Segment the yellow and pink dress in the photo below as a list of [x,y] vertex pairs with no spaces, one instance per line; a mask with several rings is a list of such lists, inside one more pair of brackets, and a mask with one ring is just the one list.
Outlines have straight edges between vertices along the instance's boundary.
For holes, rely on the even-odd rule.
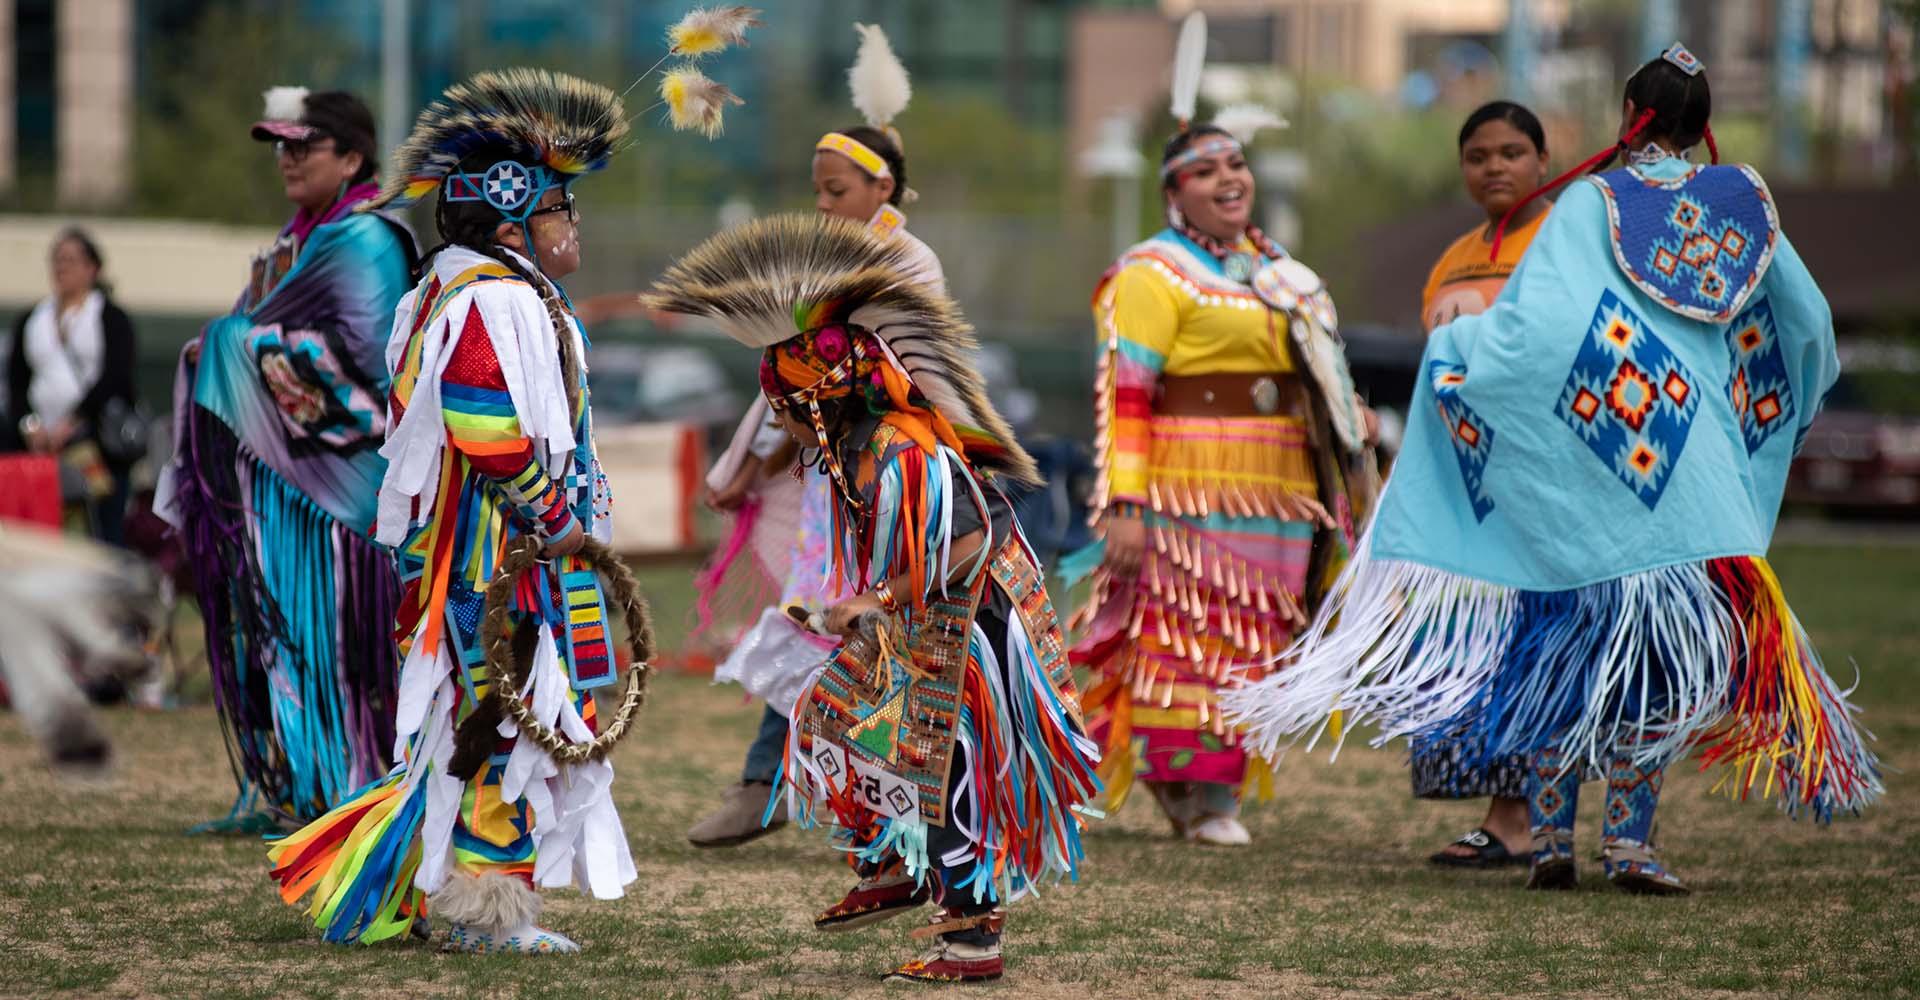
[[[1336,338],[1331,301],[1313,274],[1263,239],[1242,241],[1236,280],[1220,258],[1171,228],[1130,249],[1101,279],[1092,304],[1103,348],[1097,399],[1099,487],[1094,506],[1102,515],[1143,512],[1148,540],[1139,572],[1123,578],[1103,567],[1091,573],[1090,597],[1076,613],[1074,660],[1096,672],[1083,701],[1092,733],[1103,745],[1102,779],[1116,808],[1134,780],[1230,787],[1263,784],[1270,771],[1250,765],[1237,733],[1218,715],[1217,696],[1230,671],[1265,672],[1308,618],[1325,578],[1341,564],[1359,506],[1348,492],[1349,463],[1363,453],[1352,389]],[[1083,551],[1062,564],[1069,575],[1096,552]]]

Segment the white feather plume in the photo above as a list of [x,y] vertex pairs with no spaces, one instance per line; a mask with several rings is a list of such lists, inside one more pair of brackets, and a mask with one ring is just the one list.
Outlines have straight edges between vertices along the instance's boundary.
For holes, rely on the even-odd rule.
[[306,102],[310,92],[308,88],[295,86],[277,86],[263,92],[264,106],[263,118],[267,121],[299,121],[304,117],[306,110]]
[[885,130],[895,118],[906,109],[911,98],[909,74],[892,50],[884,30],[879,26],[856,23],[854,27],[861,37],[855,61],[847,73],[854,106],[870,126]]
[[1243,145],[1250,144],[1257,133],[1263,129],[1288,127],[1288,121],[1270,109],[1249,103],[1241,103],[1225,106],[1213,118],[1211,124],[1225,130]]
[[1204,13],[1196,9],[1184,19],[1177,41],[1172,77],[1170,110],[1175,119],[1184,127],[1194,116],[1202,72],[1204,68],[1207,42],[1207,25]]

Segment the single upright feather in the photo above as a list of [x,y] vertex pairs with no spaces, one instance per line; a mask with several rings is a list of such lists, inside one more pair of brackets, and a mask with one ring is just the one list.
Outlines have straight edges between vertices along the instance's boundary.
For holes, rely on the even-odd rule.
[[1225,130],[1243,145],[1250,144],[1257,133],[1263,129],[1288,127],[1288,122],[1270,109],[1248,103],[1239,103],[1222,108],[1213,118],[1211,124]]
[[741,5],[694,9],[668,29],[669,51],[671,55],[696,58],[722,51],[731,46],[745,46],[747,29],[761,25],[759,10]]
[[908,73],[895,54],[883,29],[879,26],[855,23],[854,27],[861,39],[854,62],[847,73],[854,106],[868,124],[878,129],[887,130],[894,119],[906,109],[911,98],[911,87]]
[[663,75],[660,91],[661,98],[667,104],[672,125],[677,130],[697,129],[709,139],[722,131],[724,109],[728,104],[739,105],[745,102],[724,86],[688,66],[682,66]]
[[1183,130],[1190,124],[1195,112],[1201,77],[1205,62],[1207,39],[1207,25],[1204,13],[1195,9],[1184,20],[1177,40],[1171,87],[1171,113]]

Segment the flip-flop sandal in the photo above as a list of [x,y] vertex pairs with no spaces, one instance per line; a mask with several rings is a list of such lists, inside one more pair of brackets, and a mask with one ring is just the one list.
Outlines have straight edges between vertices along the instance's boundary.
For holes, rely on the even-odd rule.
[[1527,855],[1510,852],[1498,838],[1483,827],[1472,830],[1448,846],[1465,846],[1473,852],[1469,855],[1456,855],[1443,850],[1430,855],[1429,862],[1437,866],[1476,869],[1489,869],[1527,864],[1531,861]]

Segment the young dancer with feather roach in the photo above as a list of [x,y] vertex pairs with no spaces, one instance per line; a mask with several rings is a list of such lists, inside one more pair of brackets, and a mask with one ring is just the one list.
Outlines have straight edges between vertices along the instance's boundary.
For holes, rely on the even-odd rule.
[[[757,620],[735,643],[715,672],[716,679],[735,681],[766,703],[757,735],[748,749],[739,781],[725,789],[722,804],[688,830],[688,841],[701,848],[724,848],[746,843],[786,824],[787,812],[774,795],[774,783],[788,737],[787,709],[831,642],[797,625],[782,609],[796,605],[817,611],[833,598],[827,564],[829,546],[828,481],[818,469],[791,477],[792,443],[763,398],[757,396],[727,448],[708,475],[708,505],[733,515],[733,530],[699,580],[702,629],[732,611],[758,612]],[[903,138],[893,124],[912,98],[909,77],[879,26],[855,24],[862,41],[847,77],[853,101],[865,124],[831,131],[817,140],[810,159],[817,212],[863,224],[878,237],[901,243],[910,277],[936,295],[946,292],[943,270],[935,252],[906,229],[902,207],[918,199],[908,184]],[[834,914],[822,914],[822,926],[835,926]]]
[[1033,480],[1034,467],[990,402],[966,354],[975,341],[953,303],[915,278],[910,249],[846,220],[788,215],[722,232],[672,266],[649,300],[658,309],[711,317],[742,344],[761,350],[760,385],[784,428],[830,479],[831,567],[843,598],[811,623],[841,641],[818,662],[788,713],[794,724],[782,772],[790,806],[809,822],[823,800],[861,881],[816,924],[826,930],[853,927],[912,911],[930,897],[939,909],[916,935],[932,938],[928,952],[896,969],[892,977],[917,981],[985,981],[1002,976],[1002,907],[1052,879],[1077,874],[1082,857],[1080,809],[1098,792],[1095,745],[1085,736],[1060,631],[1038,567],[1001,487]]

